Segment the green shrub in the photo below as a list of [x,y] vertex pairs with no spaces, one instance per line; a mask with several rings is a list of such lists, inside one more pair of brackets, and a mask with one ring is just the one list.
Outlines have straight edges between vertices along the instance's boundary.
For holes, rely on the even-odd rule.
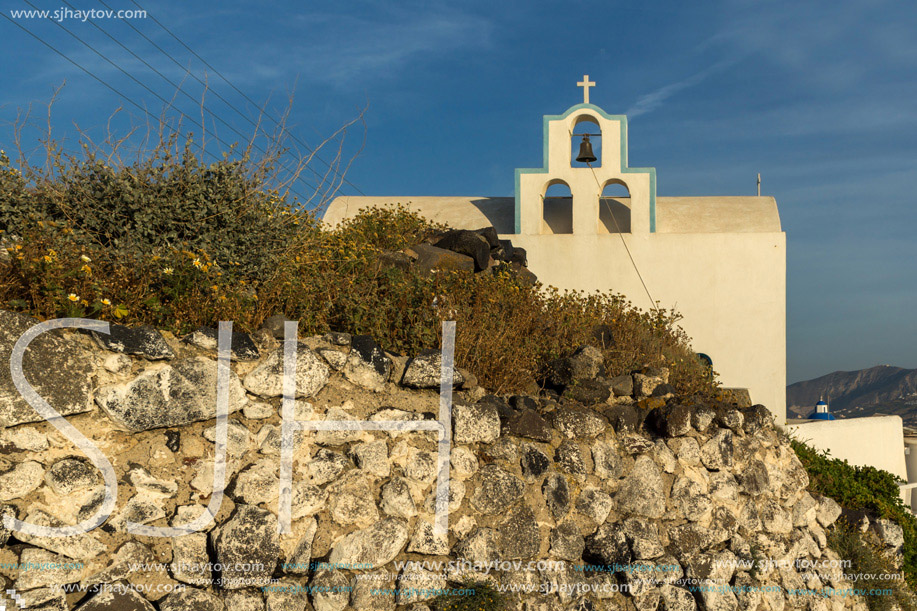
[[917,608],[913,595],[904,581],[883,579],[876,576],[898,573],[886,554],[874,544],[869,542],[859,531],[840,520],[828,534],[828,545],[844,560],[850,560],[850,568],[844,572],[861,575],[861,579],[854,585],[859,590],[876,592],[863,596],[870,611],[890,611],[897,608],[907,611],[913,611]]
[[808,473],[810,480],[809,488],[813,491],[831,498],[846,508],[867,510],[875,516],[895,521],[903,530],[904,540],[902,570],[911,588],[917,587],[917,519],[903,502],[900,496],[899,483],[905,483],[891,473],[866,466],[852,466],[845,460],[831,458],[827,452],[817,450],[805,443],[797,440],[790,440],[792,447]]
[[35,221],[64,223],[71,232],[73,240],[126,254],[162,255],[172,248],[207,252],[210,257],[232,266],[231,270],[251,274],[266,273],[277,256],[301,233],[300,228],[315,225],[315,219],[308,213],[291,214],[291,203],[283,200],[277,191],[266,188],[265,167],[253,162],[245,155],[236,159],[228,157],[207,165],[193,152],[190,140],[180,149],[173,138],[158,145],[146,158],[129,165],[114,166],[92,152],[65,154],[54,148],[52,169],[25,167],[21,172],[11,169],[5,154],[0,159],[0,231],[21,235]]

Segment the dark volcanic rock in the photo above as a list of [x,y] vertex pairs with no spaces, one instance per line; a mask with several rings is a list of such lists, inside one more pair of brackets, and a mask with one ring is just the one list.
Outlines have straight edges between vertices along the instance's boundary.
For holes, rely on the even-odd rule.
[[551,462],[547,455],[537,448],[527,444],[523,447],[521,461],[521,467],[523,476],[527,478],[536,479],[545,473],[549,467]]
[[387,378],[391,372],[392,366],[392,362],[371,336],[367,335],[356,335],[351,337],[351,350],[357,353],[362,360],[373,367],[377,373]]
[[632,405],[614,405],[603,410],[604,415],[608,418],[609,422],[616,432],[621,433],[634,433],[640,431],[647,416],[646,411]]
[[746,433],[753,434],[773,427],[774,417],[765,406],[758,404],[742,411],[744,418],[744,429]]
[[579,347],[571,356],[553,360],[548,366],[547,382],[557,388],[564,388],[576,382],[581,382],[594,379],[603,373],[604,363],[604,358],[600,350],[592,346],[586,345]]
[[[466,271],[471,273],[475,272],[475,260],[471,257],[428,244],[419,244],[409,249],[417,255],[416,266],[427,273],[436,270],[443,271]],[[482,243],[485,249],[487,244]]]
[[615,396],[631,396],[634,390],[633,379],[632,375],[622,375],[609,379],[608,382],[609,386]]
[[474,231],[456,229],[449,231],[433,245],[438,248],[444,249],[467,256],[473,259],[475,266],[475,271],[481,271],[488,267],[491,246],[488,239]]
[[611,523],[601,524],[595,533],[586,539],[586,552],[583,558],[591,563],[608,566],[616,564],[625,565],[629,563],[633,557],[624,532],[615,524]]
[[[63,337],[61,331],[43,333],[31,342],[23,357],[23,375],[39,395],[55,410],[65,416],[88,411],[92,408],[91,397],[91,375],[93,370],[88,353],[77,343]],[[0,429],[23,423],[44,421],[42,417],[26,401],[13,384],[10,367],[10,360],[12,349],[21,336],[40,321],[24,315],[0,310],[0,368]]]
[[277,517],[268,511],[252,505],[238,505],[232,518],[210,533],[218,561],[222,564],[223,588],[234,589],[264,585],[269,582],[281,553]]
[[595,379],[591,380],[583,380],[566,387],[563,393],[563,397],[576,401],[585,405],[593,405],[603,403],[611,396],[611,391],[607,383]]
[[578,562],[582,560],[583,553],[585,549],[585,541],[578,528],[573,522],[564,522],[558,526],[552,531],[550,539],[551,543],[551,554],[562,559],[574,562]]
[[571,505],[571,495],[569,486],[565,478],[562,475],[554,473],[547,477],[542,487],[542,492],[546,503],[552,514],[556,520],[560,520],[569,512]]
[[471,505],[477,510],[486,514],[497,514],[501,513],[522,498],[525,488],[525,484],[515,476],[494,465],[487,465],[480,470],[480,483],[471,499]]
[[672,438],[686,435],[691,429],[691,421],[692,411],[690,407],[683,405],[670,403],[660,408],[652,410],[647,416],[646,422],[650,429],[662,436]]
[[528,506],[523,505],[511,512],[510,516],[498,527],[499,539],[499,546],[501,553],[501,560],[510,560],[536,557],[540,548],[540,531],[534,514]]
[[155,611],[155,608],[136,591],[125,584],[123,588],[118,589],[114,583],[111,588],[100,592],[75,609],[79,611]]
[[527,266],[527,251],[523,248],[517,247],[513,247],[512,252],[508,259],[507,258],[508,262],[518,264],[522,266]]
[[514,263],[510,263],[510,267],[515,278],[519,282],[524,286],[534,286],[538,280],[536,275],[521,264],[513,262]]
[[539,402],[535,398],[525,395],[512,395],[508,401],[510,406],[515,410],[523,410],[525,409],[538,410],[540,406]]
[[504,424],[517,412],[508,404],[506,400],[499,396],[495,395],[486,395],[477,401],[479,405],[484,405],[484,404],[492,406],[496,409],[499,417],[502,424]]
[[95,331],[90,331],[91,335],[101,347],[108,350],[133,355],[141,356],[150,360],[170,359],[175,357],[174,353],[160,333],[152,327],[144,326],[133,328],[115,323],[109,323],[110,334],[106,334]]
[[282,314],[276,314],[266,318],[262,324],[261,328],[269,332],[275,339],[284,339],[285,327],[285,322],[291,320],[287,318]]
[[538,441],[549,442],[552,436],[552,430],[548,423],[535,411],[531,409],[524,409],[515,413],[506,424],[504,430],[506,434],[533,439]]
[[491,250],[501,248],[501,243],[496,230],[493,226],[489,226],[479,229],[473,231],[475,233],[486,240]]

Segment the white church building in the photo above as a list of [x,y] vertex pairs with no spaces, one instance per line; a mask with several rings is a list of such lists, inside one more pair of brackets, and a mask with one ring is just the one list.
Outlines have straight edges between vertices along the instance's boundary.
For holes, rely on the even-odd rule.
[[[589,87],[594,85],[586,76],[583,81],[584,101],[559,114],[542,117],[543,153],[542,167],[515,169],[515,197],[455,196],[337,197],[329,206],[323,220],[331,226],[365,208],[401,203],[429,219],[467,230],[493,225],[501,238],[527,250],[529,268],[542,283],[564,289],[619,292],[644,311],[655,307],[674,308],[684,316],[680,324],[692,339],[693,349],[710,357],[724,387],[748,387],[753,402],[767,405],[780,425],[785,422],[786,378],[786,240],[774,198],[758,196],[658,197],[656,169],[629,166],[627,116],[609,114],[589,101]],[[584,135],[595,148],[594,161],[586,163],[575,160],[582,157]]]

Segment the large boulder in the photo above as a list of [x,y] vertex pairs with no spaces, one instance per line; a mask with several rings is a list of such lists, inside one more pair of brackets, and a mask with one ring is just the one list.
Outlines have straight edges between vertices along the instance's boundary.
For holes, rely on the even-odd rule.
[[475,262],[472,257],[428,244],[418,244],[405,251],[409,256],[413,254],[415,258],[414,265],[422,271],[429,273],[435,271],[463,271],[471,273],[475,272]]
[[[169,366],[150,370],[126,383],[107,386],[99,389],[96,400],[99,405],[117,425],[127,430],[136,432],[165,427],[181,426],[192,422],[209,420],[216,416],[218,366],[216,361],[201,357],[196,357],[177,362]],[[231,371],[229,377],[229,413],[240,410],[246,401],[245,393],[239,380]]]
[[475,231],[457,229],[449,231],[435,242],[434,246],[470,257],[474,262],[476,272],[486,269],[489,263],[491,246],[488,239]]
[[[91,393],[91,381],[92,367],[88,352],[76,342],[65,337],[62,331],[53,331],[42,334],[31,342],[23,357],[23,374],[25,379],[34,389],[54,410],[65,416],[92,410]],[[15,344],[24,333],[40,321],[21,314],[0,310],[0,369],[0,429],[28,422],[40,422],[44,420],[25,400],[14,386],[10,368],[11,353]]]

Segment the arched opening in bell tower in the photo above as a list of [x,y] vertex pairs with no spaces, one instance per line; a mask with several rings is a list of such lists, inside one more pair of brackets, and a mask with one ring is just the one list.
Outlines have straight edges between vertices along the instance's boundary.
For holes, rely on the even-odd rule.
[[[602,167],[602,136],[600,127],[595,118],[589,115],[583,115],[574,120],[571,138],[571,167],[577,168],[590,166],[597,168]],[[577,160],[584,153],[588,152],[590,148],[596,160],[589,163]]]
[[629,190],[625,182],[619,179],[610,179],[605,183],[599,198],[599,214],[598,233],[631,233],[631,199]]
[[573,234],[573,217],[572,192],[568,184],[560,179],[555,179],[548,182],[543,197],[543,215],[542,234]]

